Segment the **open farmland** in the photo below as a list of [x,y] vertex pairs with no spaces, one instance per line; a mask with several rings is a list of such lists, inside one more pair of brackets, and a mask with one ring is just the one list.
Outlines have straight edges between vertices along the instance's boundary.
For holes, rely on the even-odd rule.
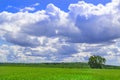
[[47,68],[41,67],[31,66],[29,67],[25,65],[23,66],[10,66],[6,65],[8,66],[0,66],[0,80],[120,80],[120,70],[118,69],[95,69],[85,68],[87,69],[83,68],[59,68],[45,67]]

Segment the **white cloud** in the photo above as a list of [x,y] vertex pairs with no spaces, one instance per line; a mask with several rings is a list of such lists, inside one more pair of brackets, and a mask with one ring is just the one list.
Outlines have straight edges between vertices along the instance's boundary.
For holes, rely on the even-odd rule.
[[35,4],[28,6],[25,7],[20,9],[19,11],[21,12],[25,12],[34,11],[36,10],[36,7],[40,5],[39,3],[35,3]]
[[31,6],[39,6],[41,4],[38,3],[36,3]]
[[26,7],[22,9],[20,9],[20,12],[30,11],[34,11],[36,9],[33,7]]

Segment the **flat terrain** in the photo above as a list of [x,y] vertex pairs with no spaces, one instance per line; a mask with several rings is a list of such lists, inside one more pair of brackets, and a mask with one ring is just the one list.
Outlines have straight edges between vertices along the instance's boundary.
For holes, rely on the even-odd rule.
[[88,69],[90,68],[86,69],[76,68],[77,69],[73,68],[51,68],[47,67],[45,68],[41,67],[37,67],[31,66],[32,67],[24,66],[0,66],[0,80],[120,80],[120,69]]

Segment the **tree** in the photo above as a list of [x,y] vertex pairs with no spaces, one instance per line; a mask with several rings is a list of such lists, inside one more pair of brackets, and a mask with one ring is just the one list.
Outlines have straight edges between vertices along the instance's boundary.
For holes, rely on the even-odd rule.
[[103,66],[106,61],[106,59],[100,56],[99,56],[94,55],[90,57],[88,63],[91,68],[103,68]]

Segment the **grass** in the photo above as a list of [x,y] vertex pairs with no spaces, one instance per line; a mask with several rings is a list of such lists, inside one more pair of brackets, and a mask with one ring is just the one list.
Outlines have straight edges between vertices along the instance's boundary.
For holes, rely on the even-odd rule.
[[118,69],[101,69],[103,70],[97,69],[89,69],[75,68],[77,69],[73,68],[54,68],[56,67],[52,68],[46,67],[45,68],[41,67],[31,66],[30,67],[26,66],[0,66],[0,80],[120,80],[120,70]]

